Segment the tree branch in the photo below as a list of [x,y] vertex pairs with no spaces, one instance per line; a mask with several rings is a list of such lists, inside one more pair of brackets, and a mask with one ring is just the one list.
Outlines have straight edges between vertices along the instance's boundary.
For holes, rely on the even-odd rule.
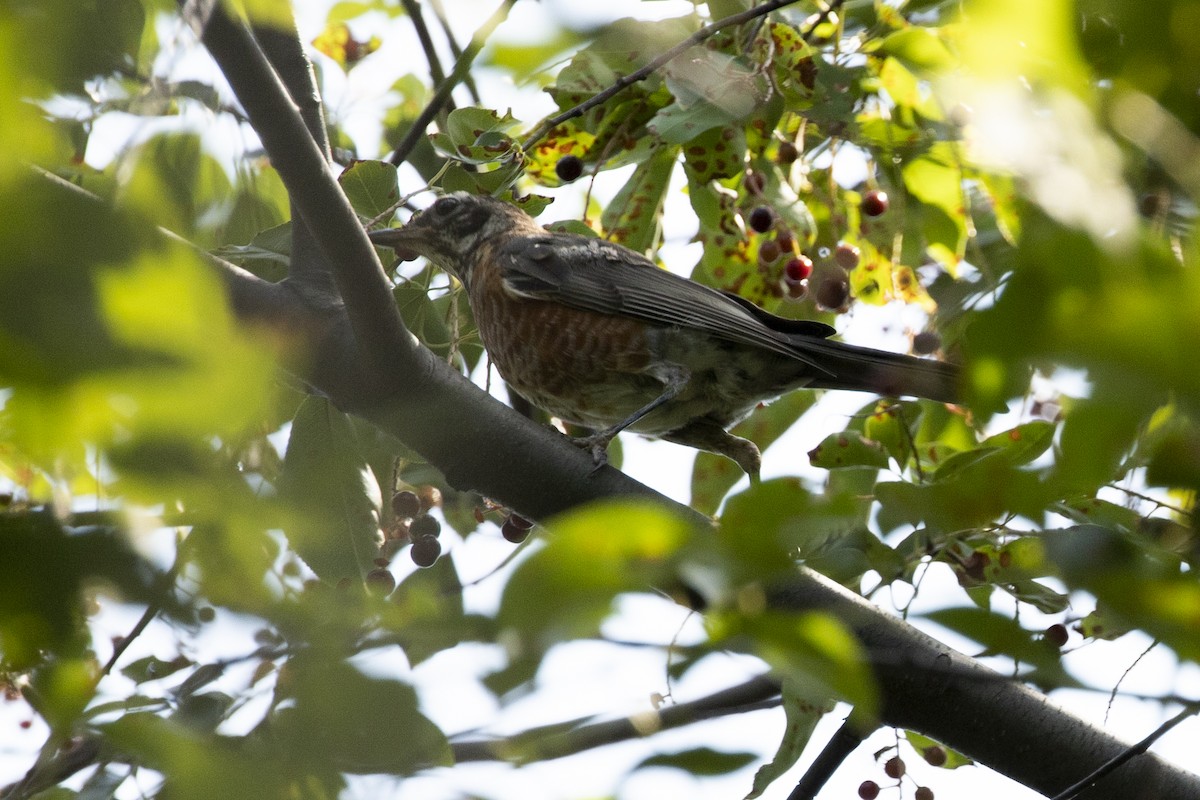
[[501,4],[488,20],[481,26],[456,62],[450,76],[440,82],[433,96],[409,129],[388,160],[393,164],[398,165],[404,162],[430,123],[450,97],[452,90],[466,77],[476,57],[482,49],[491,33],[506,19],[509,11],[517,0],[502,0]]

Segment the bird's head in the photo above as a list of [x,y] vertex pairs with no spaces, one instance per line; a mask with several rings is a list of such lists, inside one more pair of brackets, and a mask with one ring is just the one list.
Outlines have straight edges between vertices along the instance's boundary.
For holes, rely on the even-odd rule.
[[544,232],[525,212],[494,198],[460,191],[442,196],[426,209],[417,213],[402,227],[369,232],[369,237],[374,244],[394,248],[402,261],[423,255],[439,267],[450,272],[469,286],[471,274],[481,243],[515,232]]

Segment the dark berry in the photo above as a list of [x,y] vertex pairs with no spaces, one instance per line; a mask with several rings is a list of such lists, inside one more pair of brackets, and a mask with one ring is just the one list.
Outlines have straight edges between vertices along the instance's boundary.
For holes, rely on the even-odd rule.
[[762,174],[754,171],[749,171],[745,176],[743,180],[743,186],[749,194],[760,195],[765,187],[765,179]]
[[844,242],[840,242],[837,246],[834,252],[834,260],[839,266],[848,271],[857,267],[860,262],[861,256],[861,251],[854,245]]
[[791,142],[784,142],[780,144],[776,157],[777,163],[785,165],[794,163],[799,156],[798,148]]
[[758,206],[753,209],[749,215],[749,225],[756,232],[763,233],[769,230],[773,224],[774,218],[770,208],[763,206]]
[[787,299],[793,301],[798,301],[802,300],[807,296],[809,288],[807,281],[791,282],[785,279],[784,283],[783,290]]
[[397,518],[406,519],[414,517],[421,512],[421,501],[417,494],[408,490],[395,493],[391,499],[391,507],[393,512]]
[[197,609],[197,619],[202,623],[207,623],[212,622],[215,618],[215,611],[212,607],[204,606]]
[[889,206],[887,193],[881,190],[869,190],[863,197],[861,205],[861,209],[864,214],[869,217],[876,217],[880,216],[886,212]]
[[396,583],[395,578],[391,572],[386,569],[378,568],[369,572],[366,577],[366,584],[369,592],[374,595],[381,597],[386,597],[395,589]]
[[781,226],[777,226],[776,241],[783,252],[794,252],[796,248],[796,242],[791,230]]
[[813,263],[807,256],[799,255],[789,260],[785,266],[784,271],[784,275],[785,281],[789,284],[797,284],[807,279],[813,273]]
[[432,508],[441,506],[443,501],[441,491],[436,486],[430,485],[423,485],[418,488],[417,493],[420,500],[421,507],[421,511],[427,512]]
[[774,263],[782,253],[777,242],[773,240],[766,240],[761,243],[758,252],[758,259],[761,264],[768,265]]
[[571,155],[565,155],[556,162],[555,169],[556,174],[561,181],[569,183],[579,178],[583,172],[583,163],[577,156]]
[[441,544],[438,539],[432,536],[425,536],[415,540],[409,553],[414,563],[420,567],[428,567],[433,565],[440,555],[442,550]]
[[916,789],[914,793],[914,800],[934,800],[934,793],[929,787],[921,786]]
[[875,800],[878,796],[880,792],[880,788],[878,784],[870,779],[862,782],[858,788],[858,796],[864,800]]
[[830,276],[821,280],[816,291],[816,301],[824,308],[834,310],[841,309],[849,300],[849,286],[847,280],[841,277]]
[[424,514],[415,518],[410,525],[410,535],[414,542],[419,539],[425,537],[439,537],[441,530],[441,525],[437,519],[427,514]]
[[1069,633],[1065,625],[1061,624],[1055,624],[1048,627],[1043,634],[1045,640],[1054,646],[1060,648],[1066,645],[1069,637]]
[[889,778],[898,779],[902,777],[906,771],[906,766],[903,760],[898,756],[894,756],[887,761],[884,766],[884,772]]
[[939,334],[933,331],[922,331],[914,336],[912,344],[913,352],[920,355],[926,355],[936,352],[941,346],[941,338]]
[[939,767],[943,766],[947,760],[947,754],[945,748],[935,745],[924,748],[922,753],[924,760],[932,766]]
[[509,522],[514,526],[518,528],[527,530],[533,528],[533,522],[515,513],[510,513],[510,514],[507,520]]
[[510,518],[504,522],[501,528],[501,533],[506,540],[514,544],[519,544],[528,538],[530,534],[530,529],[526,527],[522,527],[518,524],[514,524],[514,520]]

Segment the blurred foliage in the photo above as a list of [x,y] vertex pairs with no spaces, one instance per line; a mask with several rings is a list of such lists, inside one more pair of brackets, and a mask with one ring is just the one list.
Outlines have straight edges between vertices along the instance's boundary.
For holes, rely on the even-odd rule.
[[[451,761],[445,732],[423,710],[405,676],[364,671],[358,657],[397,645],[413,667],[467,642],[491,646],[501,664],[480,681],[501,706],[535,689],[546,656],[565,642],[601,638],[624,597],[660,593],[706,612],[707,640],[669,661],[677,679],[715,650],[753,655],[783,679],[789,734],[752,786],[756,795],[797,760],[819,718],[837,698],[869,718],[882,703],[859,644],[837,619],[768,610],[765,591],[804,564],[860,593],[920,585],[930,572],[955,576],[960,602],[925,615],[1044,689],[1078,686],[1049,631],[1027,627],[1019,613],[1036,609],[1091,644],[1142,631],[1183,662],[1199,661],[1200,553],[1193,510],[1200,479],[1200,378],[1189,357],[1200,336],[1200,260],[1194,228],[1200,164],[1200,12],[1191,0],[854,3],[824,17],[807,1],[713,36],[603,103],[568,113],[710,22],[697,13],[656,22],[622,20],[591,31],[555,22],[539,42],[499,37],[474,66],[544,90],[562,118],[526,121],[486,104],[445,109],[400,170],[381,161],[348,161],[339,181],[364,221],[386,222],[402,196],[432,186],[503,194],[536,216],[556,193],[587,192],[591,201],[576,227],[655,254],[674,185],[684,187],[703,247],[692,276],[791,318],[833,320],[866,304],[908,306],[943,355],[966,365],[963,407],[874,399],[810,452],[805,470],[729,495],[741,475],[729,461],[701,453],[692,472],[692,504],[719,524],[699,531],[655,508],[626,502],[579,510],[538,530],[502,586],[495,613],[466,606],[456,553],[492,539],[509,512],[446,481],[406,448],[316,397],[301,398],[274,371],[285,334],[246,330],[228,309],[220,283],[197,252],[154,231],[160,225],[270,281],[285,277],[291,246],[286,193],[271,165],[256,152],[229,152],[229,139],[253,140],[219,79],[175,76],[175,4],[154,0],[86,4],[17,0],[0,8],[0,65],[0,425],[0,682],[50,729],[42,760],[100,741],[106,765],[87,780],[86,797],[111,797],[139,767],[163,778],[138,785],[157,797],[334,797],[355,773],[410,774]],[[436,352],[469,373],[483,357],[462,293],[426,264],[395,266],[395,298],[408,325]],[[387,49],[385,19],[412,23],[394,2],[337,2],[312,49],[347,77]],[[335,113],[329,126],[339,157],[396,146],[436,89],[419,58],[394,65],[380,141],[356,141]],[[127,656],[92,621],[97,605],[145,610],[174,651]],[[814,396],[798,392],[756,413],[735,431],[765,448],[809,415]],[[746,767],[754,756],[698,748],[649,756],[638,765],[710,776]],[[256,629],[254,650],[211,661],[197,641],[231,614]],[[432,524],[446,553],[425,571],[391,559]],[[98,162],[93,135],[114,119],[137,120],[139,133]],[[805,292],[788,291],[783,264],[802,252],[816,265]],[[911,731],[908,744],[952,769],[969,759]],[[603,207],[589,196],[594,180],[623,168],[624,184]],[[514,762],[548,757],[540,739],[506,741]],[[829,280],[846,280],[852,297],[830,310],[816,301]],[[258,22],[286,19],[286,3],[245,3]],[[421,507],[410,514],[389,502],[396,491],[413,490]],[[714,19],[749,5],[731,0],[709,3]],[[757,208],[771,212],[765,233],[748,224]],[[436,35],[433,3],[419,4]],[[863,203],[886,192],[884,212]]]

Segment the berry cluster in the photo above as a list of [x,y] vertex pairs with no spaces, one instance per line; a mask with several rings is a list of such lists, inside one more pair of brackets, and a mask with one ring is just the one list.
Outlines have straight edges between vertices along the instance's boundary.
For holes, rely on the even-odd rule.
[[392,539],[406,539],[413,544],[409,555],[418,567],[428,567],[434,564],[442,552],[442,546],[439,540],[442,525],[429,511],[442,504],[441,492],[435,486],[421,486],[417,491],[403,490],[396,492],[391,499],[391,510],[396,518],[390,534]]

